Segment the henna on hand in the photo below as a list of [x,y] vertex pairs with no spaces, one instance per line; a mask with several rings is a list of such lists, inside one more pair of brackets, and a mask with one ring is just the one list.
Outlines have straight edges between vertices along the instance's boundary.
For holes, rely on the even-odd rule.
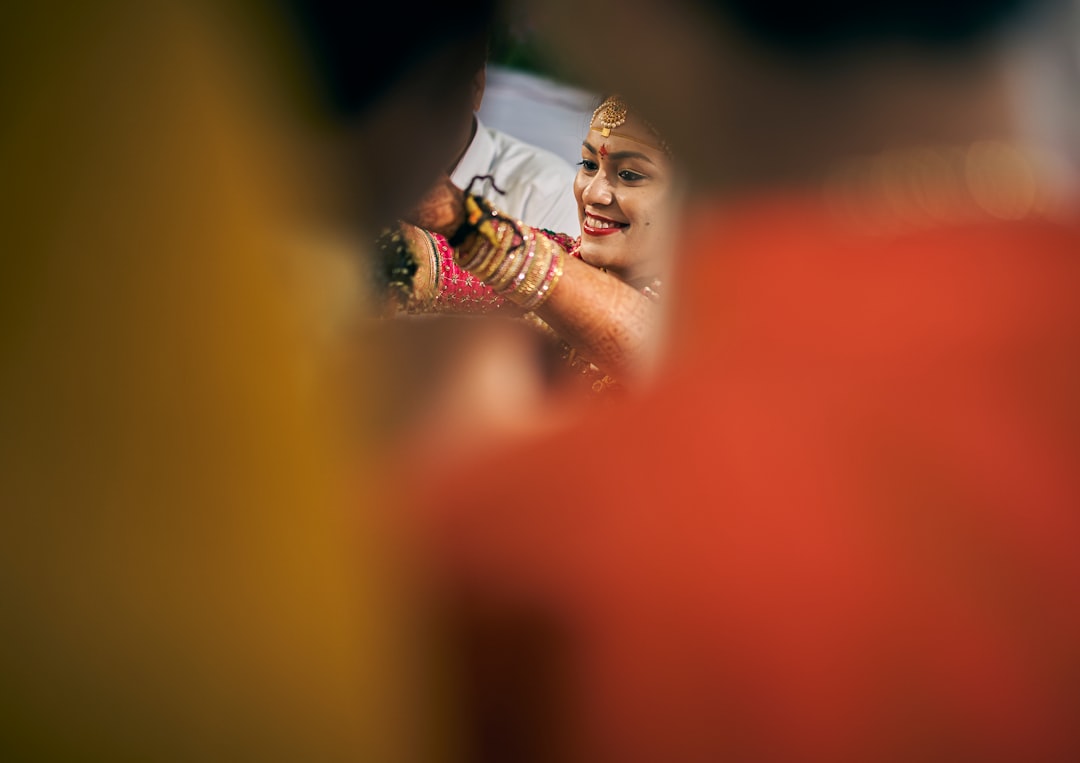
[[442,177],[423,197],[406,219],[410,223],[433,232],[449,237],[465,222],[465,194],[450,181],[449,177]]

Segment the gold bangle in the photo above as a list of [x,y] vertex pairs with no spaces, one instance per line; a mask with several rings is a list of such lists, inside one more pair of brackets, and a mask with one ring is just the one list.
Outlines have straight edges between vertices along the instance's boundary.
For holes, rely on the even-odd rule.
[[545,238],[543,241],[538,241],[538,252],[525,276],[514,289],[515,301],[527,301],[535,294],[549,269],[554,255],[554,244]]
[[551,263],[543,281],[532,298],[522,306],[529,310],[533,310],[538,308],[547,301],[563,274],[563,266],[565,254],[561,247],[555,246]]
[[458,243],[455,247],[455,260],[459,266],[499,295],[520,306],[533,309],[546,301],[562,276],[565,250],[551,238],[499,213],[482,200],[472,200],[467,228],[456,235]]
[[536,242],[536,234],[527,229],[522,233],[522,243],[508,252],[491,278],[489,285],[495,290],[501,292],[507,289],[524,266],[529,251],[534,249]]
[[495,229],[495,245],[490,245],[484,240],[482,247],[484,255],[478,262],[476,257],[466,269],[482,282],[487,283],[501,265],[512,245],[515,234],[513,226],[506,223],[499,223]]

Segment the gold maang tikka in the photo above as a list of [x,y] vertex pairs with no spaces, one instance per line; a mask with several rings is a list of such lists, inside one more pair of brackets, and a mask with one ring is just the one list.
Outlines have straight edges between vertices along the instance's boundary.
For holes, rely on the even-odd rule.
[[[626,121],[628,114],[628,105],[617,95],[611,95],[605,99],[593,113],[592,124],[600,127],[591,126],[590,130],[599,132],[603,137],[610,137],[614,129],[623,125]],[[639,143],[654,148],[658,148],[665,152],[668,156],[672,155],[670,147],[660,134],[647,120],[643,120],[648,128],[657,138],[658,144],[651,143],[623,134],[616,134],[617,137]]]
[[628,112],[628,106],[616,96],[610,96],[594,111],[592,121],[599,123],[602,129],[600,131],[603,137],[609,137],[612,129],[620,126],[625,123]]

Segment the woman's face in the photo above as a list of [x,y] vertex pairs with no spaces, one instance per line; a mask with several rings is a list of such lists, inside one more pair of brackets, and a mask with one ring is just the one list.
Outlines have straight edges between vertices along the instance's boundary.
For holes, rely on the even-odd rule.
[[610,134],[604,137],[598,122],[594,122],[582,145],[582,158],[574,186],[582,232],[580,252],[582,260],[591,265],[609,270],[623,280],[636,285],[647,282],[661,272],[663,259],[667,257],[674,228],[676,206],[672,163],[655,133],[630,108],[624,123],[610,130]]

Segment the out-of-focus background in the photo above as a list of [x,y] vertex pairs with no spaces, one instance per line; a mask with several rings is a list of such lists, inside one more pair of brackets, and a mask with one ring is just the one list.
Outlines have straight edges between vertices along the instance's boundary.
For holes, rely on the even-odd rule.
[[596,104],[597,95],[577,85],[573,77],[548,51],[548,46],[541,40],[525,15],[508,10],[505,25],[493,32],[490,47],[486,89],[479,116],[487,124],[553,152],[573,163],[580,159],[580,143]]
[[[488,70],[487,88],[479,117],[488,124],[548,149],[573,162],[578,161],[582,130],[595,107],[597,95],[575,83],[572,74],[546,53],[546,48],[527,20],[510,14],[508,23],[494,39]],[[1014,34],[1013,83],[1020,99],[1027,103],[1025,128],[1035,144],[1053,153],[1062,163],[1060,182],[1072,185],[1080,163],[1080,0],[1068,0],[1030,21],[1028,30]]]
[[488,68],[486,91],[479,115],[483,122],[529,142],[552,151],[571,162],[579,161],[581,140],[586,130],[595,105],[596,95],[587,90],[540,72],[516,68],[503,64],[492,63]]

